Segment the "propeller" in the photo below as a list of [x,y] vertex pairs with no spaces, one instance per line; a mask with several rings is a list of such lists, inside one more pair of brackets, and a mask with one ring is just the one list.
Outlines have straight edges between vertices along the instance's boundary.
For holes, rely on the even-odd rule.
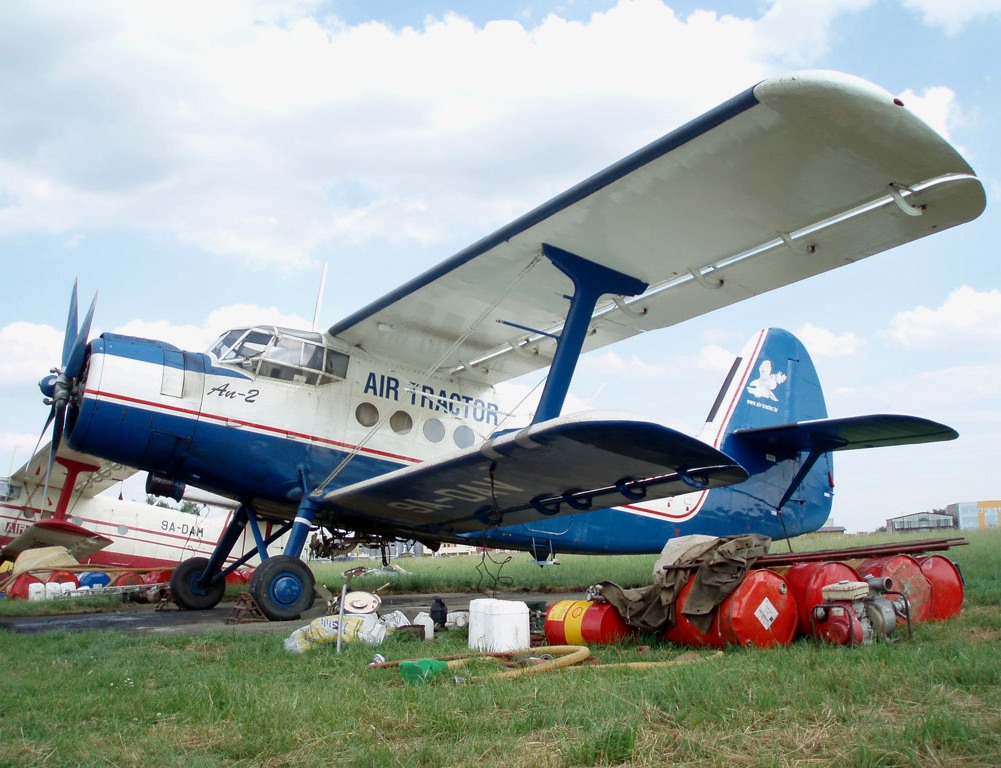
[[52,407],[42,431],[43,435],[52,425],[53,429],[44,486],[43,505],[47,496],[50,477],[66,422],[66,409],[78,394],[77,390],[84,363],[86,347],[97,299],[96,292],[82,324],[78,326],[78,285],[75,279],[70,301],[60,367],[52,368],[49,374],[39,381],[39,387],[44,397],[43,401]]

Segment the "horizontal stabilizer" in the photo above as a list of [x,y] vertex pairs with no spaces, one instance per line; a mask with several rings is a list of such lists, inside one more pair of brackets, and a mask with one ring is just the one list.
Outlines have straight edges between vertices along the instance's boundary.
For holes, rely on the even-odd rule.
[[831,451],[881,447],[950,440],[957,438],[959,434],[950,427],[927,419],[903,415],[882,414],[833,419],[820,419],[766,427],[735,430],[732,435],[742,440],[752,442],[760,447],[777,451]]
[[748,474],[729,457],[703,442],[658,424],[624,419],[599,419],[577,416],[558,418],[491,439],[481,446],[334,491],[324,496],[324,502],[342,524],[364,521],[398,531],[425,531],[448,535],[525,522],[551,516],[616,506],[645,499],[650,500],[744,481]]
[[56,546],[64,546],[77,561],[81,560],[113,543],[112,539],[64,520],[42,520],[30,526],[0,550],[0,560],[8,559],[13,560],[24,551],[41,547]]

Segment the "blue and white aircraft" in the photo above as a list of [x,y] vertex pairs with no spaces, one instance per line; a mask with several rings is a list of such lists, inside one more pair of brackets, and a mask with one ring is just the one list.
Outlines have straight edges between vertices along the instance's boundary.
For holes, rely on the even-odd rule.
[[[188,559],[174,571],[173,599],[186,608],[210,608],[223,596],[226,555],[248,527],[263,558],[249,589],[270,619],[294,619],[313,602],[313,576],[300,558],[311,528],[354,534],[373,540],[468,541],[546,551],[655,552],[678,533],[796,535],[822,526],[830,506],[832,450],[947,439],[956,432],[933,422],[894,415],[828,420],[810,359],[797,341],[780,330],[759,334],[735,365],[711,411],[703,440],[636,418],[590,413],[560,415],[580,353],[650,330],[662,328],[973,219],[985,208],[984,188],[962,156],[890,94],[858,78],[831,72],[805,72],[762,82],[588,179],[320,333],[273,327],[243,327],[224,333],[206,354],[184,351],[165,343],[107,333],[87,342],[94,305],[78,328],[75,287],[61,365],[39,384],[52,408],[54,452],[63,435],[74,450],[149,472],[153,486],[179,494],[187,484],[233,498],[241,505],[211,556]],[[508,427],[493,386],[538,369],[549,369],[531,424]],[[262,523],[279,521],[288,535],[282,554],[268,556]]]

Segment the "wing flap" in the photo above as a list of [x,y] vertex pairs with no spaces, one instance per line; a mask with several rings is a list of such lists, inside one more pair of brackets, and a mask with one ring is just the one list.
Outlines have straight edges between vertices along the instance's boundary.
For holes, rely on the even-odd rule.
[[490,384],[549,365],[553,348],[552,335],[560,332],[572,287],[568,279],[539,254],[546,243],[647,283],[651,288],[622,309],[610,300],[599,306],[586,350],[644,331],[670,325],[975,218],[987,203],[982,184],[959,154],[921,120],[894,102],[891,95],[862,80],[832,73],[804,73],[763,83],[606,169],[330,328],[330,333],[348,343],[423,370],[427,360],[443,360],[445,368]]
[[726,455],[696,439],[657,424],[632,420],[587,418],[578,416],[556,419],[492,439],[477,449],[470,449],[444,459],[406,468],[326,494],[323,502],[341,526],[345,520],[380,524],[397,531],[455,534],[535,520],[540,518],[631,503],[641,498],[652,499],[741,482],[748,474]]
[[774,450],[813,451],[817,450],[826,451],[851,450],[951,440],[958,437],[958,433],[950,427],[924,418],[902,415],[882,414],[833,419],[824,419],[793,423],[770,427],[735,430],[733,436]]

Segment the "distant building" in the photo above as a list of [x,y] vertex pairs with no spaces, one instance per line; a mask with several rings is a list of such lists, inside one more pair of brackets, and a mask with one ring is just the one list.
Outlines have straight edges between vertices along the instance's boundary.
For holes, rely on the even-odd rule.
[[948,505],[946,512],[957,521],[957,527],[965,530],[995,528],[1001,527],[1001,500],[988,500],[982,501],[957,503]]
[[891,533],[901,532],[929,531],[947,529],[953,529],[957,527],[955,518],[949,514],[945,514],[934,512],[920,512],[887,519],[886,524],[886,530]]
[[844,526],[840,526],[834,525],[832,521],[828,520],[824,525],[824,526],[817,530],[816,533],[823,534],[845,534],[846,530]]

